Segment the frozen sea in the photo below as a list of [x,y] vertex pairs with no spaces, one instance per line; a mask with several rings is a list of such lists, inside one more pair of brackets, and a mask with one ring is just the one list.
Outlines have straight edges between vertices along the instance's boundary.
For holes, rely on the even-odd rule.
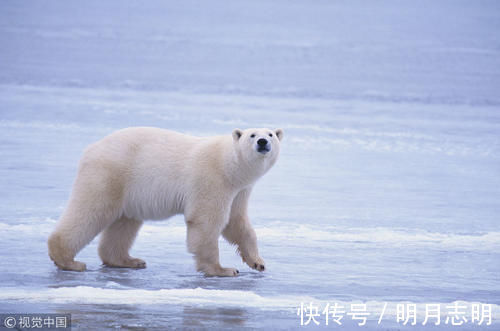
[[[496,1],[425,0],[421,1],[168,1],[3,1],[0,5],[0,313],[71,313],[74,330],[114,329],[240,329],[439,330],[500,329],[500,3]],[[186,232],[183,217],[144,223],[131,254],[146,260],[149,266],[142,270],[114,269],[101,266],[94,241],[77,256],[90,269],[83,273],[58,271],[47,256],[46,240],[66,205],[80,156],[85,146],[118,129],[130,126],[157,126],[200,136],[229,133],[236,127],[281,127],[286,131],[278,164],[256,185],[249,208],[267,270],[257,273],[242,263],[231,246],[221,240],[221,265],[239,268],[238,278],[209,278],[197,273],[185,245]],[[397,321],[397,304],[416,304],[418,324],[412,327]],[[492,325],[472,323],[472,307],[491,307]],[[323,309],[336,303],[345,307],[341,326],[327,320]],[[435,318],[423,326],[426,304],[440,304],[440,326],[434,326]],[[449,312],[452,306],[465,306],[466,324],[452,327]],[[301,327],[300,304],[319,308],[316,319]],[[363,327],[348,313],[363,305],[369,315]]]

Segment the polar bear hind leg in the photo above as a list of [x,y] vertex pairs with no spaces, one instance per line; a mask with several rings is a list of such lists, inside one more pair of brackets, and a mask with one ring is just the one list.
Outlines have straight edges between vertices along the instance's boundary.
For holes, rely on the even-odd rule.
[[146,263],[142,259],[134,258],[129,255],[129,251],[143,222],[141,221],[125,217],[121,217],[114,222],[102,232],[99,245],[99,255],[105,265],[112,267],[137,268],[146,268]]
[[104,229],[110,225],[116,218],[117,212],[115,207],[102,203],[95,203],[90,207],[73,201],[70,202],[67,210],[61,218],[56,229],[51,235],[48,240],[49,252],[49,256],[60,269],[76,271],[83,271],[87,268],[84,263],[73,260],[77,253],[93,239]]
[[87,167],[84,163],[76,180],[68,206],[58,223],[56,228],[48,239],[49,256],[61,270],[83,271],[87,268],[84,263],[74,260],[75,255],[102,231],[112,224],[119,216],[121,212],[123,187],[118,178],[111,172],[106,172],[96,175],[97,171],[92,167]]

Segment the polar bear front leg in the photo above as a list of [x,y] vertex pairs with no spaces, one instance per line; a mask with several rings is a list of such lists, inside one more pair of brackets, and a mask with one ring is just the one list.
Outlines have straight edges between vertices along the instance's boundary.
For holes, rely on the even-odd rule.
[[260,257],[257,245],[257,240],[255,232],[249,222],[247,217],[242,217],[240,218],[231,218],[229,223],[223,231],[222,233],[225,239],[229,241],[229,242],[238,246],[238,251],[242,258],[243,262],[253,269],[260,271],[265,271],[265,261]]
[[232,204],[229,222],[222,232],[224,238],[233,244],[236,244],[243,261],[252,268],[259,271],[265,271],[265,261],[260,257],[257,244],[257,239],[256,234],[249,220],[247,213],[247,206],[251,190],[250,188],[242,191],[236,196]]
[[240,272],[234,268],[225,268],[220,265],[219,256],[218,239],[220,235],[220,227],[216,219],[210,218],[191,217],[186,219],[187,229],[187,241],[188,251],[194,255],[197,271],[203,272],[206,276],[235,276]]

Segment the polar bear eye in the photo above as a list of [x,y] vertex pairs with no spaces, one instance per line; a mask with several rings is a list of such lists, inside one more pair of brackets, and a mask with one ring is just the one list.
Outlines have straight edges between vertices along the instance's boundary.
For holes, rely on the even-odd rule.
[[271,133],[270,132],[269,137],[273,137],[273,134]]
[[250,138],[251,136],[251,138],[255,138],[255,134],[251,134]]

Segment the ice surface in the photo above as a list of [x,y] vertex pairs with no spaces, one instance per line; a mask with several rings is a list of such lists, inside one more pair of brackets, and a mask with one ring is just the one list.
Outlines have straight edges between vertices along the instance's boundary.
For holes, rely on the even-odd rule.
[[[388,329],[406,329],[394,319],[396,302],[415,302],[421,310],[426,303],[488,303],[493,305],[494,324],[500,319],[500,43],[500,10],[497,1],[313,1],[147,2],[116,1],[54,2],[3,1],[0,9],[0,312],[70,312],[81,329],[120,328],[248,328],[288,329],[301,327],[296,311],[301,303],[367,303],[372,315],[366,329],[377,328],[376,314],[387,301],[389,318],[380,325]],[[59,272],[47,257],[46,240],[66,204],[82,150],[86,145],[119,128],[144,125],[159,126],[196,135],[229,134],[234,127],[282,127],[286,133],[279,162],[255,187],[249,209],[266,265],[266,273],[251,271],[221,239],[221,264],[239,268],[240,276],[232,279],[206,278],[196,273],[185,245],[185,228],[181,216],[162,222],[146,222],[131,253],[148,261],[147,270],[110,269],[100,266],[95,240],[77,256],[88,265],[88,273]],[[343,329],[360,329],[347,321]],[[474,329],[470,323],[460,330]]]

